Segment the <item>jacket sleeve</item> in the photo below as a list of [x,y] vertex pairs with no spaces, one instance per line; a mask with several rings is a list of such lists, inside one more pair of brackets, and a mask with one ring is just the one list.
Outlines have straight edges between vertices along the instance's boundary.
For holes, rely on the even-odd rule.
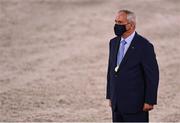
[[147,44],[143,52],[142,65],[144,71],[145,81],[145,103],[152,104],[152,105],[157,104],[157,95],[158,91],[159,77],[159,71],[158,64],[156,58],[156,54],[155,54],[153,45],[150,43]]
[[110,55],[111,47],[111,43],[109,43],[109,54],[108,63],[107,76],[107,82],[106,95],[106,99],[110,99],[110,66],[111,68],[110,63]]

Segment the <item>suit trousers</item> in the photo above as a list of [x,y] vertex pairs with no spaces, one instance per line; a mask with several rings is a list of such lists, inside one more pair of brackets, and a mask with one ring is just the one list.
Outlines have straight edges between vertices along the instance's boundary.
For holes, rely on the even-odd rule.
[[115,110],[117,111],[112,111],[112,121],[115,122],[149,122],[149,112],[141,111],[142,112],[132,113],[123,113],[119,111]]

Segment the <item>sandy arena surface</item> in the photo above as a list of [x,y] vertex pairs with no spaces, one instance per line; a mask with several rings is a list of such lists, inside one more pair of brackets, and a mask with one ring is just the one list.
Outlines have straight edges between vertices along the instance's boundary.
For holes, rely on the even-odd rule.
[[120,9],[128,9],[132,10],[136,13],[138,18],[137,27],[137,32],[148,38],[154,45],[160,69],[160,82],[158,100],[158,104],[153,111],[150,112],[150,121],[180,121],[180,42],[180,0],[88,0],[0,0],[0,121],[85,121],[111,121],[111,110],[105,97],[106,87],[106,76],[108,53],[108,47],[109,39],[114,36],[113,29],[115,13]]

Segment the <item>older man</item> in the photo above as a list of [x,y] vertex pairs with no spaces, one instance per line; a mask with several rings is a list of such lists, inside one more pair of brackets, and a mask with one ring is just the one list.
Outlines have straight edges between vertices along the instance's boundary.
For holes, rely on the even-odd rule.
[[153,109],[153,107],[157,102],[157,94],[159,79],[159,71],[157,62],[156,57],[153,46],[149,41],[140,35],[135,32],[136,24],[136,18],[134,13],[128,10],[120,10],[117,14],[115,19],[115,23],[114,30],[116,37],[110,40],[109,47],[109,57],[107,77],[107,89],[106,98],[109,99],[109,103],[112,109],[112,118],[113,122],[129,122],[133,121],[140,122],[149,122],[149,116],[148,112]]

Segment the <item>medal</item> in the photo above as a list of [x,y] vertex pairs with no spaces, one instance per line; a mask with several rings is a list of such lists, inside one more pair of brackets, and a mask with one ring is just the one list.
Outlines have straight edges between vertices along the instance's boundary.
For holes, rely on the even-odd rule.
[[115,72],[117,72],[119,68],[119,66],[118,64],[115,68]]

